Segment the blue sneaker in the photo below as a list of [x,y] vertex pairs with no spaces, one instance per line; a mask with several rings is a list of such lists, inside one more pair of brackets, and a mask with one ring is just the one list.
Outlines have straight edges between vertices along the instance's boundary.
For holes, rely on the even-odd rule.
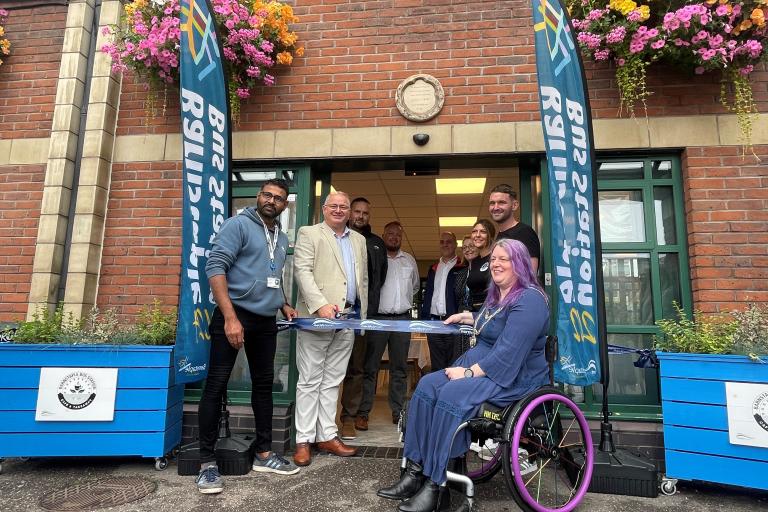
[[216,464],[211,463],[200,470],[196,481],[199,492],[205,494],[214,494],[221,493],[224,488],[224,482],[220,474]]
[[257,454],[255,455],[252,468],[254,471],[261,472],[269,472],[284,475],[292,475],[299,472],[300,468],[293,463],[273,452],[271,452],[269,456],[262,458]]

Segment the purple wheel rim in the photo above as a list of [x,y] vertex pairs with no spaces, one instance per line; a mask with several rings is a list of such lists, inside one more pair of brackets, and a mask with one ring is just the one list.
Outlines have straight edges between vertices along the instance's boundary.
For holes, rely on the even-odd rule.
[[479,469],[472,471],[467,471],[467,476],[471,479],[479,478],[483,476],[494,467],[495,464],[500,463],[500,452],[501,444],[500,442],[491,460],[487,461],[483,461],[483,463]]
[[[533,410],[541,404],[549,400],[559,401],[567,406],[574,415],[581,429],[582,434],[587,433],[586,439],[584,439],[585,451],[585,470],[574,496],[561,508],[549,508],[542,505],[533,499],[523,481],[518,457],[510,457],[516,485],[520,495],[527,504],[534,510],[538,512],[570,512],[579,505],[587,491],[591,480],[593,465],[594,449],[589,434],[590,430],[585,418],[574,402],[560,394],[550,393],[535,398],[525,407],[519,418],[528,418]],[[519,446],[525,421],[516,421],[511,448]]]

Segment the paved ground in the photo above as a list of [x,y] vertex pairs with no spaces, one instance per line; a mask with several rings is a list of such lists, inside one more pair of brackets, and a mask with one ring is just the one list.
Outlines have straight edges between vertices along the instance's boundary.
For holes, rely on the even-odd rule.
[[[285,477],[255,473],[239,477],[227,477],[227,488],[224,494],[208,496],[197,494],[192,477],[177,476],[175,463],[163,472],[154,471],[152,462],[133,459],[35,459],[27,461],[11,460],[3,462],[3,473],[0,477],[0,510],[7,512],[41,510],[38,503],[41,497],[61,488],[116,476],[141,476],[157,483],[157,490],[141,500],[122,506],[101,510],[120,511],[174,512],[281,511],[338,511],[387,512],[395,510],[395,503],[375,497],[375,489],[392,482],[398,476],[398,462],[394,460],[360,458],[342,459],[330,456],[319,456],[297,475]],[[768,493],[749,492],[704,485],[690,486],[680,485],[678,494],[653,499],[594,494],[589,494],[579,509],[583,511],[638,512],[672,511],[677,512],[726,511],[730,512],[768,510]],[[478,489],[480,511],[517,511],[515,504],[508,496],[500,475]]]

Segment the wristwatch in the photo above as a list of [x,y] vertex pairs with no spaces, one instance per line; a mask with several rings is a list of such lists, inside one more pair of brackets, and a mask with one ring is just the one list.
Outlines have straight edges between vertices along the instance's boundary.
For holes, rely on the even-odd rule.
[[464,372],[464,377],[467,378],[473,378],[474,376],[474,371],[470,368],[466,368]]

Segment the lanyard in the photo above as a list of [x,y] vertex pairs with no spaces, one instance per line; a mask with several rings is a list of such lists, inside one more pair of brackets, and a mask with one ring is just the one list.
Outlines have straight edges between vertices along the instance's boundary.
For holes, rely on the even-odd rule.
[[264,221],[261,216],[257,210],[255,210],[258,217],[261,220],[267,242],[268,249],[270,258],[270,268],[273,273],[276,269],[275,261],[274,256],[277,245],[278,239],[278,229],[277,222],[275,222],[274,231],[274,238],[271,237],[268,229]]

